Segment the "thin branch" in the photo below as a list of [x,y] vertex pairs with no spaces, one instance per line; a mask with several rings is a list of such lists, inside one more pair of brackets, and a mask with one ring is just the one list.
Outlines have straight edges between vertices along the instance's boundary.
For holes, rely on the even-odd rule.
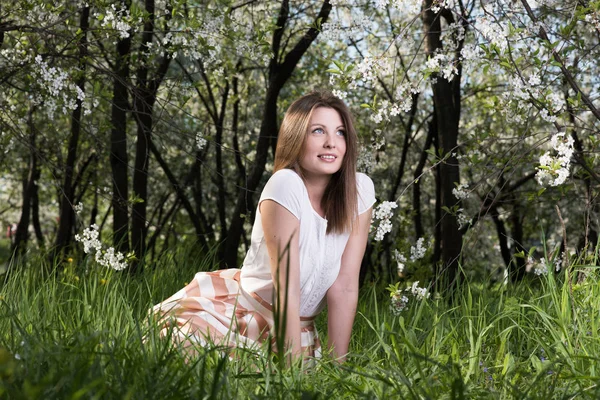
[[[597,109],[587,95],[583,92],[566,66],[562,58],[553,46],[551,50],[554,58],[560,66],[560,68],[567,81],[576,94],[580,95],[582,100],[597,119],[600,121],[600,110]],[[539,23],[533,12],[527,0],[521,0],[521,2],[525,8],[529,17],[535,25]],[[551,42],[543,25],[544,24],[539,24],[539,36],[551,45]]]

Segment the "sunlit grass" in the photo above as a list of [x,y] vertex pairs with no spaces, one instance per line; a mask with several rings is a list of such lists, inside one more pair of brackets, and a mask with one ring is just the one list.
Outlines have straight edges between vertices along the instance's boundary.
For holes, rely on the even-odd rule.
[[[573,277],[579,268],[592,272],[583,283],[564,284],[565,273],[532,278],[516,286],[477,284],[465,285],[451,304],[437,295],[421,302],[413,301],[399,317],[389,313],[389,293],[379,285],[368,283],[362,289],[349,360],[340,366],[325,357],[308,370],[302,367],[280,368],[270,355],[256,351],[238,351],[232,360],[223,349],[202,349],[197,357],[190,359],[164,341],[157,338],[148,321],[148,308],[172,294],[190,280],[196,271],[212,269],[211,257],[198,257],[191,248],[183,248],[166,255],[139,277],[97,268],[87,260],[68,262],[62,273],[42,277],[41,260],[17,267],[7,276],[3,275],[0,293],[0,398],[235,398],[540,398],[596,398],[600,396],[598,369],[600,352],[600,288],[597,275],[591,266],[573,264]],[[326,344],[326,314],[317,319],[317,326]]]

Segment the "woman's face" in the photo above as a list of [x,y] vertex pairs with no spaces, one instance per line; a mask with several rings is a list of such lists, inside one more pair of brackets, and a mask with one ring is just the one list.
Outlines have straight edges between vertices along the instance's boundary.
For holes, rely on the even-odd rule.
[[307,136],[299,163],[303,171],[305,179],[309,179],[329,177],[341,169],[346,149],[346,131],[341,116],[335,109],[326,107],[320,107],[313,110],[309,124]]

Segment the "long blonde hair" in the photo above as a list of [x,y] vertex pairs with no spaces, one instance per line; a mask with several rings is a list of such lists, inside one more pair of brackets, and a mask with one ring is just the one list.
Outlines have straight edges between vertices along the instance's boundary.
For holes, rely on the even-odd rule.
[[303,178],[303,172],[298,162],[302,156],[312,114],[315,109],[322,107],[334,109],[339,113],[345,128],[346,150],[340,170],[333,174],[321,201],[321,205],[328,221],[327,233],[341,233],[351,230],[353,220],[357,215],[357,185],[356,181],[357,135],[350,111],[343,101],[327,91],[315,91],[299,98],[291,104],[286,112],[279,131],[274,163],[274,172],[286,168],[293,169]]

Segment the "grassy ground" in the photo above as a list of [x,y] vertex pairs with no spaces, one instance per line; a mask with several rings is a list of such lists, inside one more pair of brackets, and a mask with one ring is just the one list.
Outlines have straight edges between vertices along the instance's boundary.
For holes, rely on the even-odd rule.
[[[181,288],[197,271],[210,269],[211,261],[182,250],[165,256],[153,270],[135,278],[74,260],[61,274],[43,278],[34,263],[3,277],[0,289],[0,398],[35,399],[125,398],[129,399],[230,398],[403,398],[414,399],[467,398],[594,399],[600,397],[600,289],[597,275],[593,272],[582,284],[564,285],[564,272],[555,276],[549,275],[514,286],[469,285],[465,287],[452,305],[437,297],[414,303],[398,317],[390,314],[388,293],[376,285],[363,287],[354,330],[351,355],[345,364],[338,365],[325,358],[309,369],[283,368],[270,356],[242,350],[232,361],[217,349],[202,350],[199,357],[188,360],[164,341],[156,340],[146,322],[148,308]],[[323,341],[326,334],[326,315],[322,315],[317,322]]]

